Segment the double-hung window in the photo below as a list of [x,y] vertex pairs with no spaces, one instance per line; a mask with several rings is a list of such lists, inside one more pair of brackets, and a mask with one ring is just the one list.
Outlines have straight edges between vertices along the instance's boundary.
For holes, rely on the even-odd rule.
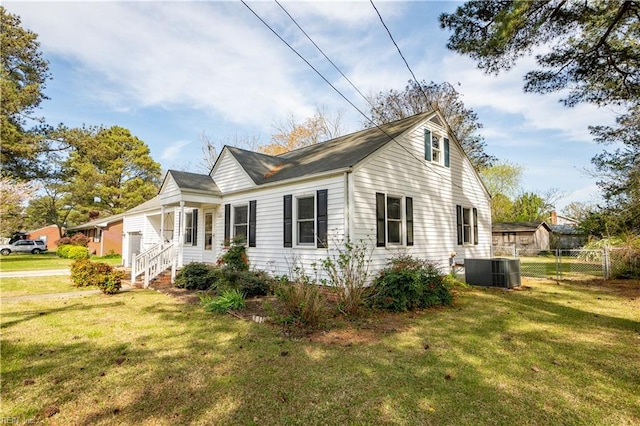
[[425,128],[424,133],[424,140],[425,160],[437,164],[442,165],[446,167],[450,167],[450,142],[448,138],[437,134]]
[[231,239],[242,239],[247,242],[249,247],[256,247],[257,202],[255,199],[246,204],[239,204],[237,205],[225,204],[224,209],[224,244],[227,245],[231,243]]
[[457,204],[456,209],[457,239],[457,245],[478,245],[478,214],[476,208],[469,208]]
[[313,245],[315,241],[315,196],[308,196],[306,197],[300,197],[296,199],[296,207],[297,215],[296,219],[297,243],[299,245],[307,245],[305,244]]
[[410,197],[405,197],[389,195],[382,193],[376,193],[376,222],[377,246],[380,247],[390,246],[413,245],[413,199]]
[[234,215],[233,213],[233,238],[242,238],[246,240],[247,236],[248,228],[248,206],[246,205],[233,206]]
[[310,195],[306,194],[296,196],[292,195],[285,195],[283,201],[284,210],[283,215],[283,247],[306,246],[320,248],[325,248],[327,243],[328,219],[328,190],[322,189]]
[[197,208],[189,212],[185,212],[185,228],[184,241],[185,245],[190,245],[194,246],[197,245],[197,234],[198,212]]

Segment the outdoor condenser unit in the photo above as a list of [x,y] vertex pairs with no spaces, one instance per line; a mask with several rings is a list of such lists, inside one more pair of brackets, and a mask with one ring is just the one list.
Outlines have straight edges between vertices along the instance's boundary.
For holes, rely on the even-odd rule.
[[464,259],[465,276],[465,280],[468,284],[480,286],[487,286],[507,288],[519,287],[521,285],[520,272],[520,259],[495,258],[487,259]]

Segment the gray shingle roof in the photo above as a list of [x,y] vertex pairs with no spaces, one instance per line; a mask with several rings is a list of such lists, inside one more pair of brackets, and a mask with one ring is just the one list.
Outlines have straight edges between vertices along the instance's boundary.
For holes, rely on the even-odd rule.
[[390,142],[394,138],[399,136],[430,116],[434,114],[434,110],[412,116],[407,118],[357,132],[334,139],[295,150],[276,156],[267,155],[232,147],[226,147],[257,185],[274,182],[346,168],[353,166]]
[[500,222],[492,224],[492,232],[535,232],[540,226],[544,226],[548,231],[552,231],[545,222]]
[[220,194],[220,190],[213,180],[209,175],[186,172],[173,170],[169,170],[167,174],[172,176],[178,187],[182,190],[193,190],[210,192],[216,194]]

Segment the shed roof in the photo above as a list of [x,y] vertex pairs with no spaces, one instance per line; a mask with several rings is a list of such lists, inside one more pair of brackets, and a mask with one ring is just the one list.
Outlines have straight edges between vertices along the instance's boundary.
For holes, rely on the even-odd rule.
[[91,229],[100,227],[104,227],[110,224],[123,220],[124,213],[119,214],[106,217],[96,219],[77,226],[67,228],[67,230],[73,231],[87,229]]
[[551,232],[551,229],[543,220],[542,222],[503,222],[493,223],[492,228],[492,232],[534,232],[541,226],[547,229],[547,231]]

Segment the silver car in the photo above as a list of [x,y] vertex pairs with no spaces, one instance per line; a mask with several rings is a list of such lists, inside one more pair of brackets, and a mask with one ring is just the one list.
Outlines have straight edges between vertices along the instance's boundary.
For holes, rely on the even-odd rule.
[[0,254],[5,256],[11,253],[27,253],[38,254],[47,251],[47,247],[44,241],[40,240],[18,240],[13,243],[8,245],[0,245]]

